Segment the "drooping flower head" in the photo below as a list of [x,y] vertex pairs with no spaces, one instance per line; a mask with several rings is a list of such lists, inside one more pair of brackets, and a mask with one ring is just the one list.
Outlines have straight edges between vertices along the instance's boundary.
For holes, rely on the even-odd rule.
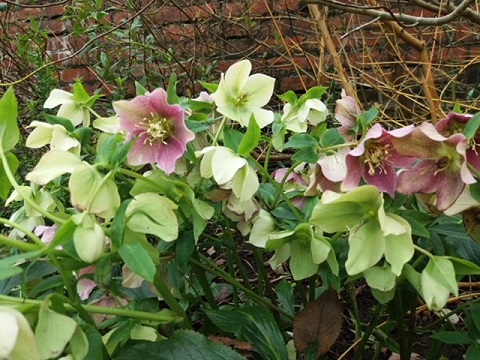
[[274,119],[273,112],[262,108],[268,103],[273,93],[275,79],[269,76],[262,74],[256,74],[250,75],[252,66],[249,60],[243,60],[232,65],[222,76],[218,87],[215,93],[211,95],[217,107],[217,111],[228,118],[237,122],[244,127],[248,126],[252,113],[260,128],[272,123]]
[[431,124],[424,122],[413,130],[408,136],[401,138],[393,138],[394,148],[401,154],[407,156],[417,157],[417,162],[413,167],[402,172],[398,175],[397,191],[404,194],[425,193],[423,194],[436,193],[438,210],[443,211],[450,207],[460,195],[465,188],[465,184],[471,184],[476,181],[467,167],[466,158],[467,139],[464,135],[459,133],[446,137],[442,136]]
[[309,99],[305,101],[295,105],[288,103],[284,105],[282,118],[281,119],[286,125],[286,129],[294,132],[301,133],[306,132],[308,128],[307,121],[314,125],[316,125],[326,120],[328,110],[325,104],[319,99]]
[[194,139],[194,135],[186,126],[184,120],[184,112],[179,105],[170,105],[167,101],[167,94],[164,89],[160,88],[150,93],[135,98],[131,100],[120,100],[112,104],[120,119],[120,125],[127,134],[127,140],[136,139],[128,157],[128,163],[132,165],[141,165],[154,163],[168,174],[174,172],[176,162],[183,154],[186,149],[186,144]]
[[367,133],[358,146],[347,154],[346,159],[347,174],[342,184],[342,189],[348,191],[358,187],[362,177],[366,183],[376,186],[380,191],[388,193],[393,198],[397,179],[396,167],[401,167],[410,165],[415,160],[412,157],[399,154],[392,143],[392,138],[400,138],[409,134],[413,130],[413,126],[409,126],[391,131],[387,131],[382,128],[380,124],[375,124]]
[[357,117],[361,114],[361,110],[355,99],[347,95],[343,88],[341,94],[341,99],[336,100],[336,105],[334,117],[342,126],[338,129],[341,134],[345,134],[349,130],[354,127],[357,120]]
[[[446,137],[459,133],[463,133],[464,128],[473,117],[473,115],[467,114],[460,114],[452,112],[447,115],[446,118],[438,122],[435,126],[436,130],[442,135]],[[477,133],[469,140],[467,144],[466,155],[467,163],[471,164],[477,171],[480,171],[480,131],[477,130]]]

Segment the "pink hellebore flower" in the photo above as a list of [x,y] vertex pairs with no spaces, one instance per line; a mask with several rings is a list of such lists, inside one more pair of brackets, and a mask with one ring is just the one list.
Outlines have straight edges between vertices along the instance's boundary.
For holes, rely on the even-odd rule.
[[406,127],[390,131],[383,129],[380,124],[374,124],[369,130],[358,146],[347,154],[346,159],[347,174],[342,183],[342,190],[347,191],[352,190],[358,187],[362,178],[368,184],[376,186],[381,191],[387,193],[392,197],[394,196],[397,179],[396,167],[410,166],[414,160],[411,156],[400,154],[392,143],[392,139],[404,137],[413,131],[413,126]]
[[336,106],[334,116],[337,121],[341,124],[341,127],[338,129],[341,134],[345,134],[349,130],[354,127],[357,120],[357,117],[361,114],[361,110],[355,99],[351,96],[347,96],[345,91],[343,88],[341,94],[341,99],[336,100]]
[[94,265],[90,265],[80,270],[78,275],[80,278],[77,283],[77,292],[81,300],[85,300],[89,298],[90,294],[98,285],[92,280],[88,278],[82,276],[89,274],[93,274],[95,270],[95,266]]
[[[464,129],[468,122],[472,119],[473,115],[465,114],[460,114],[452,112],[447,115],[446,118],[438,122],[435,126],[436,130],[443,136],[449,136],[458,133],[462,133]],[[472,139],[468,141],[466,152],[467,163],[471,164],[477,171],[480,171],[480,131],[478,131]]]
[[154,163],[168,174],[172,173],[175,169],[175,163],[183,154],[186,149],[186,144],[195,138],[194,134],[185,126],[184,117],[184,112],[179,105],[170,105],[167,101],[167,94],[164,89],[160,88],[150,93],[135,98],[131,100],[122,100],[114,102],[113,106],[120,119],[120,125],[127,133],[127,141],[136,138],[135,142],[128,156],[128,163],[132,165],[140,165]]
[[397,191],[404,194],[422,193],[426,194],[437,193],[437,209],[443,211],[450,207],[460,195],[467,184],[475,183],[475,179],[467,168],[466,157],[467,140],[464,135],[459,133],[446,137],[441,135],[432,124],[424,122],[409,135],[403,138],[393,140],[394,147],[401,154],[405,156],[414,156],[419,159],[413,167],[402,172],[398,175]]

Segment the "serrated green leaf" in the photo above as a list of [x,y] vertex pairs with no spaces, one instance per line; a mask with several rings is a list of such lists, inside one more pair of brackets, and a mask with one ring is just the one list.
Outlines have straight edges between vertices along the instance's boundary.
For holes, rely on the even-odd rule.
[[288,140],[286,144],[285,142],[284,148],[288,148],[301,149],[312,148],[316,149],[319,145],[319,143],[317,139],[308,134],[294,134],[296,135],[292,135]]
[[122,245],[118,250],[119,254],[125,262],[128,267],[135,273],[143,278],[149,282],[153,282],[155,276],[156,270],[155,265],[147,252],[141,244],[135,242]]
[[248,156],[253,149],[257,146],[261,138],[261,131],[252,113],[247,130],[240,143],[238,146],[237,153],[242,156]]
[[245,358],[227,346],[212,342],[199,333],[192,331],[182,330],[176,332],[169,338],[160,342],[140,341],[136,342],[131,345],[118,350],[114,359],[117,360],[129,360],[133,359],[152,360],[224,360],[245,360]]
[[319,155],[317,152],[316,147],[314,148],[304,148],[297,151],[292,158],[292,160],[296,161],[307,162],[305,163],[315,164],[319,159]]
[[0,145],[0,149],[5,153],[11,150],[15,147],[18,142],[19,138],[19,130],[17,120],[18,114],[18,110],[17,101],[12,87],[9,87],[0,100]]
[[463,133],[468,140],[469,140],[473,138],[477,132],[480,126],[480,113],[477,113],[468,121],[463,130]]
[[[8,198],[10,190],[12,186],[6,174],[3,166],[3,162],[0,161],[0,198],[4,200]],[[8,167],[13,175],[18,171],[19,163],[17,157],[13,153],[9,152],[5,154],[7,161]]]
[[232,332],[241,340],[246,341],[252,344],[253,349],[259,353],[264,360],[284,360],[288,358],[286,347],[281,333],[274,319],[272,314],[262,307],[257,306],[255,307],[246,307],[236,310],[206,310],[207,315],[211,321],[224,331]]
[[344,137],[340,134],[336,128],[330,128],[323,133],[320,138],[320,145],[324,148],[342,144],[346,143]]

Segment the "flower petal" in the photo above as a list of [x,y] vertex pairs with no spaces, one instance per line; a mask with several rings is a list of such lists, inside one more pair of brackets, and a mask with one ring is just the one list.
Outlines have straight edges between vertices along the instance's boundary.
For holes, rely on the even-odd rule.
[[58,150],[51,150],[43,155],[39,162],[31,172],[26,175],[26,179],[40,185],[45,185],[52,180],[66,173],[71,173],[75,168],[82,163],[78,156],[66,151]]
[[262,107],[268,103],[272,97],[275,83],[275,79],[269,76],[262,74],[254,74],[249,76],[242,90],[248,94],[248,103],[253,107]]
[[212,168],[213,176],[218,185],[222,185],[230,181],[234,177],[236,173],[239,169],[247,164],[246,160],[238,156],[234,152],[227,148],[219,147],[215,152],[212,158]]
[[49,97],[47,99],[44,104],[44,108],[46,108],[50,109],[63,104],[70,102],[74,102],[73,98],[73,94],[63,90],[57,89],[53,89],[50,93]]

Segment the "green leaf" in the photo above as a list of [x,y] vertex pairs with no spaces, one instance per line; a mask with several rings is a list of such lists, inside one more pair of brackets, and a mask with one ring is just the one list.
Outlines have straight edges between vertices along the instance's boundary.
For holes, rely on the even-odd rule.
[[53,125],[56,124],[62,125],[68,132],[74,132],[75,128],[73,124],[69,119],[45,113],[44,115],[48,123]]
[[464,360],[476,360],[480,358],[480,345],[476,343],[474,343],[468,348],[464,358]]
[[376,108],[372,106],[371,108],[360,115],[359,119],[367,125],[371,123],[377,116],[379,112]]
[[136,95],[139,96],[145,95],[148,91],[144,86],[137,81],[135,81],[135,83]]
[[195,240],[192,231],[185,231],[187,232],[182,232],[176,242],[175,253],[175,257],[178,268],[180,272],[184,274],[187,270],[189,261],[192,255],[195,248]]
[[289,262],[289,266],[293,277],[296,281],[305,279],[317,273],[318,269],[318,264],[315,264],[312,259],[312,253],[310,248],[310,244],[303,244],[299,241],[294,241],[290,242],[291,256]]
[[340,134],[336,128],[331,128],[327,130],[321,135],[320,141],[320,145],[324,148],[342,144],[346,143],[344,137]]
[[396,276],[391,270],[391,266],[385,266],[381,267],[379,266],[375,266],[364,271],[365,280],[370,287],[384,292],[389,291],[395,288]]
[[468,336],[469,335],[465,333],[460,331],[440,331],[430,336],[434,339],[438,340],[447,344],[470,344],[474,342],[474,340]]
[[224,126],[223,131],[223,137],[224,145],[229,148],[235,152],[237,152],[237,150],[244,137],[244,134],[236,130],[232,129],[227,126]]
[[285,311],[291,315],[295,315],[294,299],[294,295],[292,286],[289,281],[283,280],[275,287],[275,291],[277,295],[278,300],[281,306]]
[[119,254],[125,262],[128,267],[135,273],[143,278],[149,282],[153,282],[155,276],[156,270],[155,264],[153,262],[148,253],[141,244],[134,242],[133,243],[123,244],[118,250]]
[[0,149],[5,153],[13,149],[18,142],[19,138],[19,130],[17,120],[18,114],[18,110],[17,101],[12,87],[9,87],[0,100],[0,142]]
[[[6,174],[3,166],[3,162],[0,161],[0,198],[4,200],[8,198],[11,187],[12,186]],[[12,174],[15,175],[16,171],[18,170],[19,164],[17,157],[13,153],[9,152],[5,154],[7,160],[7,164]]]
[[133,345],[124,347],[116,352],[115,360],[129,360],[133,359],[152,360],[202,360],[206,359],[211,360],[245,360],[245,358],[227,346],[212,342],[199,333],[187,330],[176,331],[170,338],[159,342],[141,341],[134,342]]
[[469,140],[473,138],[477,132],[480,126],[480,113],[477,113],[468,121],[463,130],[463,133],[468,140]]
[[302,99],[306,100],[311,99],[320,99],[325,93],[328,88],[327,87],[315,86],[310,88],[309,88],[306,93],[302,96]]
[[296,152],[292,158],[292,160],[297,161],[305,162],[307,163],[314,164],[319,160],[319,156],[317,152],[316,147],[314,148],[307,148],[301,149]]
[[82,148],[86,147],[89,143],[90,145],[90,137],[93,129],[89,127],[80,127],[75,130],[74,133],[80,142]]
[[259,353],[261,357],[266,360],[284,360],[288,358],[286,347],[281,333],[274,319],[272,314],[262,307],[257,306],[255,307],[246,307],[235,310],[214,310],[212,309],[206,310],[207,315],[211,321],[215,324],[222,330],[228,332],[233,332],[239,339],[250,343],[255,351]]
[[73,100],[77,103],[86,103],[89,101],[90,97],[89,95],[80,81],[76,81],[74,85],[73,86]]
[[310,135],[308,134],[296,134],[291,136],[290,136],[287,142],[286,144],[285,142],[284,148],[304,149],[311,148],[316,149],[319,145],[319,141]]
[[200,81],[200,84],[207,90],[211,93],[215,93],[218,87],[218,84],[213,83],[209,83]]
[[429,274],[431,278],[432,278],[446,288],[452,293],[458,296],[458,287],[457,282],[455,276],[455,272],[454,267],[451,261],[446,257],[436,256],[432,256],[425,269]]
[[297,95],[291,90],[289,90],[283,94],[277,95],[279,99],[283,101],[293,105],[294,104],[298,101]]
[[455,270],[455,274],[460,276],[467,275],[480,275],[480,266],[477,265],[467,260],[454,257],[447,256],[447,260],[448,258],[452,263]]
[[177,95],[176,90],[177,78],[176,73],[172,72],[169,78],[169,80],[167,90],[167,100],[169,104],[178,104],[179,102],[179,98]]
[[67,221],[60,226],[55,233],[55,234],[54,238],[48,247],[50,249],[52,249],[60,245],[62,245],[73,239],[73,235],[76,228],[76,225],[71,217],[67,220]]
[[253,149],[257,146],[260,140],[261,136],[261,132],[259,127],[252,113],[247,130],[240,143],[237,150],[237,153],[242,156],[248,156]]
[[33,258],[39,256],[43,251],[32,251],[34,252],[29,252],[11,256],[10,257],[6,257],[0,260],[0,280],[6,279],[23,272],[23,269],[18,264],[24,260]]
[[111,233],[111,237],[112,243],[115,247],[119,248],[123,244],[123,240],[125,225],[125,214],[128,206],[133,199],[128,199],[123,201],[117,211],[112,222]]

